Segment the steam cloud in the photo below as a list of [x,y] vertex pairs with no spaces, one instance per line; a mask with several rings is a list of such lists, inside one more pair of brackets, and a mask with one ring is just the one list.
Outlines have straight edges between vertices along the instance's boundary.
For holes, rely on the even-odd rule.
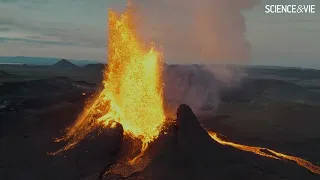
[[[246,64],[250,58],[251,54],[251,47],[245,37],[245,20],[242,11],[250,9],[254,6],[259,3],[259,0],[135,0],[131,9],[134,13],[137,26],[140,37],[147,41],[152,41],[161,46],[164,52],[164,57],[167,62],[182,63],[221,63],[226,64],[231,63],[242,64]],[[222,66],[178,65],[166,66],[164,73],[165,78],[165,100],[169,110],[175,111],[177,106],[182,103],[190,105],[195,111],[203,109],[216,109],[219,101],[219,94],[222,88],[228,87],[233,84],[238,84],[244,75],[243,71]]]

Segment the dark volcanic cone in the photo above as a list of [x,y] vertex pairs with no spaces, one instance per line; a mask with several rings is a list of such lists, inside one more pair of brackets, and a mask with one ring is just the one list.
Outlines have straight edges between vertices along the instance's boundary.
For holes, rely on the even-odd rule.
[[190,107],[186,105],[180,105],[177,111],[177,120],[176,125],[171,124],[165,134],[160,135],[158,139],[152,144],[148,152],[152,156],[148,156],[151,160],[150,164],[147,166],[143,172],[133,174],[126,179],[141,179],[164,180],[167,179],[184,180],[189,179],[193,180],[236,179],[281,179],[289,177],[293,179],[306,175],[304,170],[299,169],[291,164],[259,156],[252,153],[246,152],[222,145],[213,140],[199,122]]
[[221,177],[220,175],[223,171],[221,164],[225,161],[233,162],[236,160],[232,154],[236,154],[233,149],[223,146],[213,141],[199,122],[189,106],[185,105],[180,105],[177,111],[177,121],[176,126],[177,132],[168,137],[160,152],[152,161],[143,173],[145,177],[150,177],[150,179],[211,179]]
[[[79,179],[97,179],[102,176],[102,174],[114,164],[121,155],[121,149],[123,137],[123,128],[119,123],[116,127],[111,129],[102,127],[98,127],[92,132],[82,141],[73,149],[66,151],[59,155],[55,156],[51,156],[49,157],[56,160],[60,159],[64,159],[64,161],[57,161],[58,163],[52,166],[54,173],[56,169],[60,169],[63,165],[65,168],[65,173],[61,179],[73,179],[77,174]],[[71,166],[73,170],[68,170]],[[63,162],[63,164],[59,163]],[[54,176],[54,174],[51,175]]]

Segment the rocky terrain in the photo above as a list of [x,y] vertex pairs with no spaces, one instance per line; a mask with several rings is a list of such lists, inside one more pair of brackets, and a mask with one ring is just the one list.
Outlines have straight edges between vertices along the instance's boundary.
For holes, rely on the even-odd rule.
[[[0,66],[0,119],[1,123],[0,136],[1,143],[0,178],[10,180],[31,179],[36,180],[53,179],[197,179],[319,179],[319,175],[316,175],[292,162],[274,160],[252,154],[221,145],[212,140],[202,127],[222,134],[232,141],[244,144],[270,148],[291,155],[303,158],[319,166],[320,162],[320,124],[319,117],[320,107],[319,103],[320,91],[320,71],[253,68],[249,69],[241,68],[235,76],[216,74],[199,66],[169,66],[165,68],[165,81],[166,85],[165,94],[167,109],[173,117],[178,113],[177,120],[179,127],[178,134],[171,131],[161,136],[149,151],[152,157],[150,164],[142,171],[133,174],[126,178],[119,175],[104,174],[118,159],[126,148],[124,144],[121,127],[113,129],[97,129],[100,133],[93,133],[73,149],[57,156],[51,156],[47,154],[62,147],[64,143],[55,143],[53,139],[61,137],[68,126],[72,125],[85,104],[100,88],[104,65],[91,65],[83,67],[72,66],[66,70],[44,66]],[[181,104],[188,104],[192,109],[187,106],[177,107]]]

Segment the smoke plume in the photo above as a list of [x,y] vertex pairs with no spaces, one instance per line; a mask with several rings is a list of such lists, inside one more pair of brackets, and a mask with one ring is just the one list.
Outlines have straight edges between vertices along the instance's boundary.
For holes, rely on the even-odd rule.
[[169,116],[174,116],[177,108],[181,104],[188,104],[194,111],[198,115],[208,111],[213,113],[217,110],[219,103],[219,98],[221,91],[231,88],[236,87],[240,84],[242,79],[246,77],[246,73],[242,69],[238,67],[227,66],[223,65],[166,65],[164,69],[164,77],[165,87],[164,91],[165,109]]
[[[161,46],[164,52],[165,62],[183,64],[189,63],[196,64],[227,64],[231,63],[242,64],[246,64],[250,58],[251,54],[251,47],[245,36],[245,19],[241,11],[248,10],[260,2],[258,0],[135,0],[132,4],[131,9],[135,15],[135,19],[140,37],[149,42],[152,41]],[[164,73],[165,85],[165,98],[167,109],[175,111],[179,104],[185,103],[189,105],[196,111],[207,109],[216,109],[219,103],[219,94],[222,88],[231,87],[239,84],[240,80],[245,76],[243,71],[225,66],[197,65],[171,65],[166,67]]]
[[251,48],[245,36],[245,20],[242,11],[249,9],[258,3],[258,0],[168,0],[135,0],[133,3],[137,20],[139,24],[138,28],[142,37],[149,41],[153,41],[158,45],[163,46],[166,61],[180,63],[238,63],[245,63],[250,58]]

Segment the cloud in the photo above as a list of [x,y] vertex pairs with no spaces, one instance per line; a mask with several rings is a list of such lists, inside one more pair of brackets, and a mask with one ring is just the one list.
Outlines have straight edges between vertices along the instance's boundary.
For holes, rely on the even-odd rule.
[[[55,2],[47,5],[42,1],[38,2],[44,4],[38,10],[33,10],[22,8],[20,4],[27,4],[31,6],[37,6],[38,1],[30,1],[26,2],[20,1],[15,1],[14,3],[10,1],[10,3],[0,3],[0,22],[1,32],[5,30],[8,32],[18,34],[32,34],[32,36],[46,36],[55,37],[63,41],[72,42],[72,45],[80,46],[101,48],[106,46],[106,35],[105,31],[106,27],[106,16],[107,7],[102,12],[101,16],[99,15],[100,20],[83,13],[85,11],[80,8],[80,10],[73,8],[64,8],[74,1]],[[89,3],[81,4],[81,2],[74,7],[82,7]],[[19,35],[19,38],[24,38],[28,39],[28,37],[22,37]],[[1,36],[5,36],[2,33]],[[103,15],[104,11],[105,15]]]
[[23,42],[33,44],[42,44],[53,45],[68,46],[75,45],[74,43],[70,42],[64,42],[52,41],[38,40],[34,39],[18,38],[14,38],[0,37],[0,41],[1,43],[12,42],[12,41],[17,42]]
[[36,0],[17,0],[15,1],[0,1],[0,54],[7,56],[46,56],[76,59],[92,59],[105,61],[106,57],[106,45],[107,11],[108,7],[115,6],[119,8],[121,5],[120,1],[126,0],[109,0],[111,1],[97,0],[94,3],[83,0],[58,0],[54,1]]
[[0,0],[0,3],[14,3],[20,0]]
[[14,25],[15,24],[13,18],[5,15],[5,14],[0,13],[1,17],[0,15],[0,24],[1,26],[6,25]]
[[[31,23],[17,19],[12,18],[8,17],[0,17],[0,26],[1,24],[0,32],[5,32],[3,31],[14,33],[20,37],[31,43],[35,43],[37,41],[31,40],[29,36],[21,37],[21,34],[32,34],[31,37],[41,36],[44,37],[54,37],[63,41],[67,41],[67,43],[61,43],[61,45],[73,45],[78,46],[95,47],[100,48],[106,46],[106,39],[104,29],[100,29],[93,27],[88,26],[86,27],[76,27],[71,24],[73,23],[57,22],[36,22],[38,23],[31,22]],[[46,41],[42,41],[45,43],[51,43],[47,41]],[[53,43],[57,42],[52,42]]]
[[6,27],[0,27],[0,32],[7,32],[11,30],[10,28]]

